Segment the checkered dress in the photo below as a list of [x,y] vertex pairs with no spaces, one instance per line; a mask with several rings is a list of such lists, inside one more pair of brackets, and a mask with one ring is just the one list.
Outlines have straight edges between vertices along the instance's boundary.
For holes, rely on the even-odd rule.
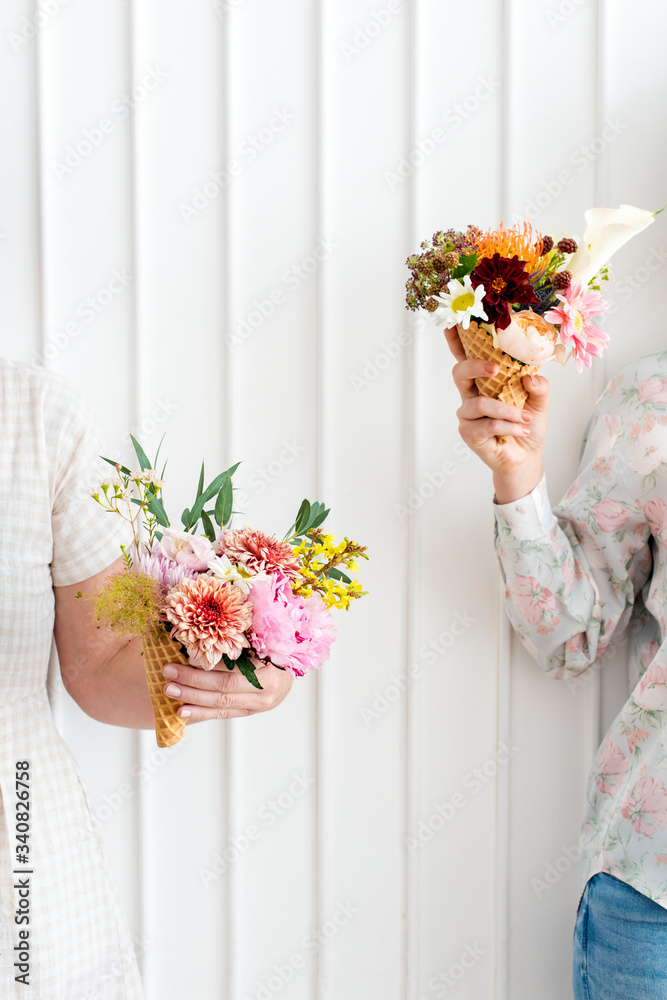
[[[0,691],[0,1000],[29,997],[42,1000],[137,1000],[143,995],[129,933],[118,905],[98,833],[92,827],[90,807],[76,764],[56,730],[46,693],[46,677],[54,624],[54,587],[83,581],[106,567],[118,556],[118,536],[115,521],[94,504],[83,488],[95,474],[97,447],[89,413],[71,387],[51,373],[0,360]],[[16,762],[30,762],[30,864],[17,863]],[[29,988],[17,981],[19,930],[29,930]],[[19,884],[29,878],[29,924],[16,922],[15,914],[21,903]]]

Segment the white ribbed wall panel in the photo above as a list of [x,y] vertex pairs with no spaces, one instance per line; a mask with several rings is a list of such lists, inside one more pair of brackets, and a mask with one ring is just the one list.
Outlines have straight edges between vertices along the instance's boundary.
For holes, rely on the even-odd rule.
[[[153,449],[166,431],[169,507],[186,505],[203,456],[211,473],[242,458],[238,496],[250,522],[280,532],[304,494],[332,505],[331,529],[368,542],[373,560],[361,568],[369,596],[340,619],[333,660],[317,675],[300,680],[280,710],[253,719],[194,726],[174,752],[157,752],[151,735],[102,726],[83,715],[53,673],[52,694],[59,724],[84,773],[140,956],[148,999],[301,1000],[562,999],[568,996],[576,888],[574,868],[546,891],[535,885],[577,840],[589,760],[628,687],[621,661],[574,690],[544,678],[510,635],[499,607],[488,472],[458,443],[450,355],[435,327],[403,310],[404,258],[436,229],[529,216],[538,228],[582,234],[584,210],[592,204],[662,206],[667,144],[659,115],[667,97],[663,49],[667,18],[660,0],[636,0],[631,17],[620,0],[261,0],[37,0],[7,0],[0,11],[3,157],[0,161],[0,349],[5,356],[44,363],[78,383],[94,406],[109,449],[126,451],[128,430]],[[609,376],[630,358],[663,346],[662,216],[652,230],[618,254],[608,356],[592,372],[554,371],[547,471],[554,503],[570,482],[590,407]],[[227,871],[207,881],[200,876],[255,826],[260,835]],[[441,807],[444,819],[420,848],[413,841]],[[499,743],[511,748],[511,759],[488,778]],[[477,957],[457,981],[464,950]],[[426,498],[411,511],[409,500],[427,483]]]

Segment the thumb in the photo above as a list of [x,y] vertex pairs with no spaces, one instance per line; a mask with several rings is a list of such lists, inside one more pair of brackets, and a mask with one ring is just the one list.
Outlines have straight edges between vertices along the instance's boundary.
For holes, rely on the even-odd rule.
[[528,375],[523,377],[523,384],[525,389],[528,393],[528,398],[525,405],[529,407],[533,412],[547,414],[549,403],[549,382],[544,376],[532,376]]

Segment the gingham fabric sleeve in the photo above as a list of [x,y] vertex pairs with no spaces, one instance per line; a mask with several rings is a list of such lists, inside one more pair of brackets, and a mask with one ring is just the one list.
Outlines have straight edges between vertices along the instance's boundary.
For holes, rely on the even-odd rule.
[[52,482],[53,505],[52,511],[53,556],[51,570],[54,586],[65,586],[83,581],[108,567],[120,556],[120,542],[128,540],[124,522],[117,516],[104,511],[90,496],[89,488],[99,483],[100,479],[113,474],[113,470],[99,459],[100,436],[89,408],[77,391],[62,381],[50,379],[48,385],[48,397],[45,404],[45,427],[47,441],[53,441]]

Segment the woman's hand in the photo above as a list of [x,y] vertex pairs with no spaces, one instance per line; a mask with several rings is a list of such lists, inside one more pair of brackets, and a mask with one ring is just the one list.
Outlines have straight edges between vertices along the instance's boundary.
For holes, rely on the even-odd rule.
[[178,664],[169,664],[164,667],[163,674],[168,681],[164,688],[165,694],[184,703],[178,710],[178,715],[192,722],[213,719],[226,719],[244,717],[273,709],[282,702],[291,688],[293,677],[288,671],[271,666],[261,666],[257,668],[256,675],[263,690],[256,689],[238,670],[230,671],[222,663],[210,670]]
[[[457,413],[459,420],[459,431],[463,440],[493,471],[497,503],[507,503],[527,495],[539,482],[543,473],[542,447],[546,432],[549,395],[548,381],[540,376],[525,376],[523,380],[524,387],[529,395],[523,409],[480,395],[475,384],[475,378],[493,375],[499,369],[495,363],[482,360],[467,360],[456,327],[444,330],[449,347],[457,360],[453,370],[453,377],[462,399],[462,404]],[[507,438],[505,443],[499,444],[498,435]]]

